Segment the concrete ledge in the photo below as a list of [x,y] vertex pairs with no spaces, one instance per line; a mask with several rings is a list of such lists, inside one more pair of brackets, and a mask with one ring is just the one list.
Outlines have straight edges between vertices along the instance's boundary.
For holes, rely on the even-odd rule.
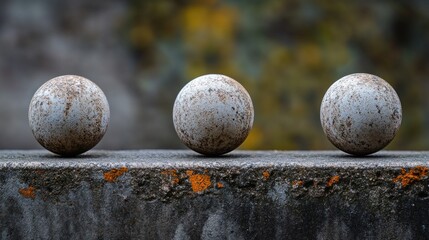
[[381,152],[365,158],[358,158],[332,151],[319,152],[237,151],[220,158],[206,158],[189,151],[174,151],[153,150],[149,151],[92,151],[78,158],[59,158],[45,151],[0,151],[0,239],[7,239],[334,239],[426,239],[429,233],[429,181],[428,176],[429,152]]

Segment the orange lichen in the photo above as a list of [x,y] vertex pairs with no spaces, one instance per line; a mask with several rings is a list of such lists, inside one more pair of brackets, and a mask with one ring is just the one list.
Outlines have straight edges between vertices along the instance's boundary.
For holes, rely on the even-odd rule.
[[35,191],[36,189],[34,187],[30,186],[26,188],[23,188],[19,189],[19,192],[23,197],[28,198],[35,199],[36,196]]
[[194,174],[194,171],[192,170],[187,170],[186,173],[189,177],[190,176]]
[[292,181],[292,186],[294,187],[298,187],[303,186],[304,182],[301,180],[296,180]]
[[171,170],[166,170],[161,172],[161,174],[169,178],[170,178],[171,182],[171,184],[173,184],[174,185],[179,183],[179,177],[177,171],[178,170],[173,169]]
[[217,183],[217,188],[219,189],[224,188],[224,184],[220,182]]
[[205,190],[211,186],[211,183],[210,176],[205,174],[193,174],[195,173],[191,170],[187,170],[186,172],[189,177],[189,180],[191,184],[192,190],[195,192],[201,192]]
[[265,181],[269,179],[270,175],[270,172],[266,171],[263,171],[262,175]]
[[108,182],[114,182],[116,181],[118,177],[122,176],[124,173],[128,171],[128,168],[124,167],[122,167],[118,169],[113,169],[109,171],[104,173],[104,179]]
[[418,166],[416,167],[411,169],[407,172],[403,167],[401,170],[401,174],[397,176],[397,177],[393,179],[393,182],[400,182],[403,188],[414,182],[421,180],[421,178],[428,175],[428,172],[429,168],[424,166]]
[[334,175],[336,176],[332,176],[328,181],[326,185],[328,186],[326,187],[331,187],[335,184],[339,182],[340,178],[338,175]]

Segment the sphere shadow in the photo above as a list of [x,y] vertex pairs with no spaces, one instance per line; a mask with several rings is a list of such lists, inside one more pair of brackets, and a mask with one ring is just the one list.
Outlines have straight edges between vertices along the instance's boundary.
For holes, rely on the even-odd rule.
[[96,153],[82,154],[75,156],[63,156],[53,153],[48,153],[40,155],[41,158],[50,159],[50,160],[54,159],[61,160],[76,160],[91,159],[104,158],[108,156],[108,154],[102,153]]
[[193,153],[189,153],[185,155],[182,157],[186,157],[186,158],[202,160],[202,159],[213,160],[217,159],[228,160],[248,158],[252,158],[255,157],[251,154],[237,153],[230,153],[218,156],[213,156],[205,155],[197,153],[191,154]]
[[343,159],[347,159],[364,160],[385,159],[390,158],[388,159],[392,159],[411,158],[416,156],[416,154],[411,154],[413,153],[407,154],[402,154],[388,153],[385,152],[381,153],[376,153],[368,155],[360,156],[348,154],[346,153],[331,154],[328,156],[332,158]]

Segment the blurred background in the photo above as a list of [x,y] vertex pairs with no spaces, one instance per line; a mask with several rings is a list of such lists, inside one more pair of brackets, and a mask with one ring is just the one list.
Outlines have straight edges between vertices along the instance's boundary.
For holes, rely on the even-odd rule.
[[41,148],[32,135],[28,123],[28,105],[35,91],[46,81],[59,75],[74,74],[86,77],[101,87],[109,100],[111,111],[111,121],[107,134],[96,148],[113,149],[157,148],[183,148],[173,128],[171,112],[176,95],[185,84],[194,78],[207,73],[222,73],[239,81],[248,91],[252,97],[255,109],[255,124],[242,149],[282,149],[289,150],[334,149],[324,135],[320,125],[319,110],[322,97],[332,83],[345,75],[358,72],[368,72],[379,76],[389,82],[396,90],[402,102],[403,110],[402,128],[388,149],[413,150],[429,149],[429,1],[371,1],[233,0],[225,1],[209,0],[187,1],[158,0],[154,1],[84,0],[57,1],[53,0],[1,0],[0,8],[0,149]]

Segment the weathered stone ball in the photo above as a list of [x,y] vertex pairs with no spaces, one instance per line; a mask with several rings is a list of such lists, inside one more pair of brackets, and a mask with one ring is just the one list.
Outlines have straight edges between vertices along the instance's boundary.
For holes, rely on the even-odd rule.
[[175,129],[180,139],[186,146],[195,151],[202,154],[212,156],[221,155],[229,152],[240,146],[244,141],[248,135],[253,125],[254,111],[252,102],[250,96],[243,86],[231,78],[223,75],[215,74],[210,74],[196,78],[183,87],[176,98],[173,109],[173,121]]
[[347,153],[360,156],[366,155],[377,152],[389,144],[395,136],[401,124],[402,116],[402,112],[400,100],[394,89],[385,81],[377,76],[365,73],[356,73],[344,77],[335,82],[327,91],[321,103],[320,117],[323,130],[330,142],[339,149]]
[[29,108],[29,124],[33,134],[36,139],[43,147],[52,152],[64,156],[75,156],[91,149],[101,140],[107,129],[110,117],[110,114],[108,102],[103,92],[96,84],[85,78],[73,75],[65,75],[51,79],[44,84],[37,90],[32,99]]

